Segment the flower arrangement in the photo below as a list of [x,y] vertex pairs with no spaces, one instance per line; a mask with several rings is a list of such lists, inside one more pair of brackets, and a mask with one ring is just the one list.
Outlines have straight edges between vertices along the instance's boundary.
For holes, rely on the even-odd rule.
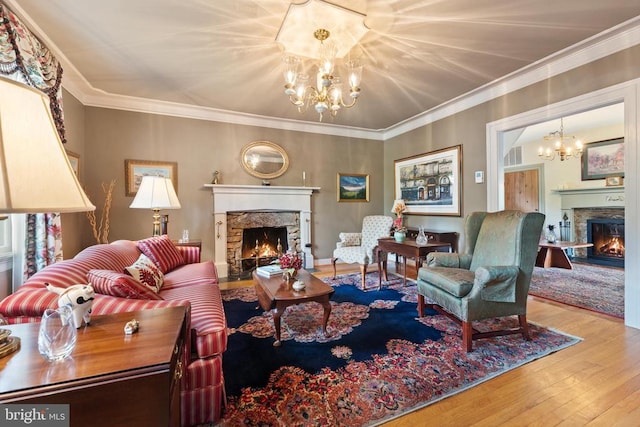
[[278,262],[283,270],[288,270],[292,275],[296,271],[302,268],[302,258],[296,253],[288,253],[290,252],[284,254],[279,258]]
[[397,218],[393,222],[393,227],[395,231],[407,231],[403,224],[403,213],[407,208],[405,203],[403,199],[398,199],[393,201],[394,203],[391,212],[396,214]]

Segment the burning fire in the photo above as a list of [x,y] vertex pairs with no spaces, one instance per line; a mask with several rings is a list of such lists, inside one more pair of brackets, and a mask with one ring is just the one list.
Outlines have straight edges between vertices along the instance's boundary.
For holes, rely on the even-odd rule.
[[602,245],[598,247],[599,253],[604,255],[620,257],[624,257],[625,249],[623,242],[622,243],[618,237],[612,237],[609,241]]
[[[252,249],[250,253],[244,255],[252,258],[259,257],[259,258],[276,257],[280,255],[277,249],[271,242],[265,241],[261,243],[256,239],[256,246]],[[278,243],[280,243],[279,240],[278,238]]]

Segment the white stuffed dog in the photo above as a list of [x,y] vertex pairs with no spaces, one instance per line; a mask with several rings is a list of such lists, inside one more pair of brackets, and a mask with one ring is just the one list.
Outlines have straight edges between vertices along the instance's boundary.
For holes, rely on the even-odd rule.
[[67,288],[62,288],[56,287],[46,282],[47,289],[58,294],[58,306],[61,307],[66,305],[70,307],[72,311],[72,317],[75,328],[81,328],[83,320],[88,326],[90,322],[91,310],[95,294],[94,290],[91,284],[81,284],[73,285]]

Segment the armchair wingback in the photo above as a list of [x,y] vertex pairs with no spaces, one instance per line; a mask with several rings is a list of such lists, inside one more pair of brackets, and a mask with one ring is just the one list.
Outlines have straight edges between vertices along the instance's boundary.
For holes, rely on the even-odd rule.
[[366,285],[365,277],[368,265],[377,261],[374,249],[377,245],[378,239],[384,237],[389,237],[393,219],[390,217],[382,215],[373,215],[364,217],[361,232],[356,233],[352,233],[343,232],[339,234],[340,242],[337,242],[333,255],[332,261],[334,277],[336,276],[336,262],[339,259],[347,263],[359,263],[362,277],[362,288],[365,289]]
[[[502,211],[493,213],[479,212],[470,214],[465,220],[465,251],[459,254],[451,253],[430,253],[427,257],[426,266],[420,269],[418,276],[418,312],[422,317],[426,298],[428,306],[448,315],[461,323],[463,331],[463,346],[467,352],[472,350],[472,339],[505,334],[522,333],[525,339],[529,339],[526,311],[529,286],[538,249],[538,244],[545,216],[538,212]],[[502,331],[473,332],[472,321],[511,315],[518,315],[520,328]]]

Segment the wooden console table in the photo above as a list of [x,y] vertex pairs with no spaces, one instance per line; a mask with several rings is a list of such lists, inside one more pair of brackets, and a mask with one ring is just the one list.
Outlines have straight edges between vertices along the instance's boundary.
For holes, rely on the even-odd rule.
[[404,271],[403,285],[406,285],[406,270],[407,258],[411,258],[415,260],[416,271],[416,275],[422,264],[422,261],[428,253],[438,251],[444,251],[451,252],[451,243],[447,242],[435,242],[431,241],[424,245],[417,245],[415,239],[407,239],[403,242],[398,242],[393,238],[382,238],[378,240],[378,244],[374,250],[378,261],[379,281],[379,290],[382,285],[382,274],[385,280],[388,280],[387,273],[387,259],[382,259],[382,253],[394,253],[403,257],[404,266],[403,273]]
[[[3,326],[21,339],[21,347],[18,351],[0,359],[0,403],[27,404],[70,404],[70,426],[180,426],[180,381],[183,374],[183,359],[186,334],[185,307],[172,307],[92,317],[90,325],[78,329],[77,345],[69,358],[55,362],[48,362],[39,354],[37,342],[39,323],[31,323]],[[124,325],[134,318],[139,321],[139,331],[131,335],[124,335]]]
[[558,241],[554,243],[549,243],[545,241],[541,241],[539,244],[539,251],[537,256],[535,266],[544,268],[555,267],[569,269],[573,269],[573,265],[566,253],[565,250],[571,248],[585,248],[592,247],[593,243],[585,243],[565,241]]
[[[430,230],[424,230],[425,235],[427,238],[428,242],[439,242],[450,243],[451,247],[451,252],[458,252],[458,232],[442,232]],[[414,227],[407,227],[407,237],[415,239],[419,233],[419,229]]]

